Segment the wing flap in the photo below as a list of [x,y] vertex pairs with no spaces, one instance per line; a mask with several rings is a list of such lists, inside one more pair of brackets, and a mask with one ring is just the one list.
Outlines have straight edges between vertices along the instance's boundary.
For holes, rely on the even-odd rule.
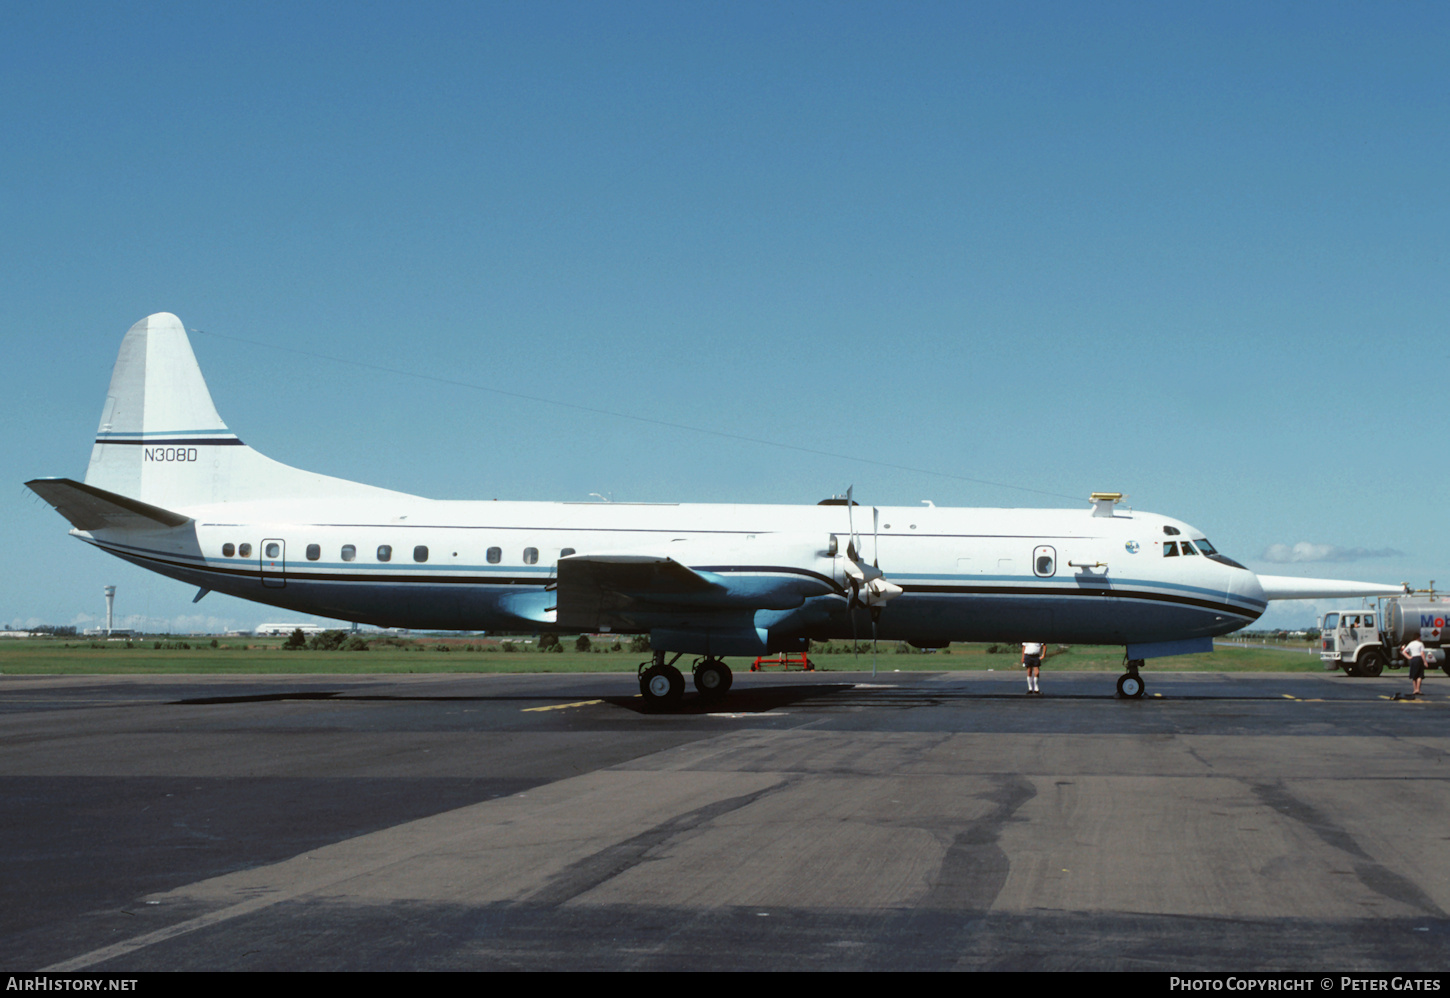
[[596,631],[611,615],[648,602],[653,598],[677,598],[719,592],[722,588],[699,573],[668,557],[644,555],[574,555],[559,560],[557,571],[557,623],[562,627]]
[[51,505],[77,529],[90,531],[100,529],[174,527],[182,526],[191,521],[190,517],[70,479],[57,478],[31,480],[25,485]]

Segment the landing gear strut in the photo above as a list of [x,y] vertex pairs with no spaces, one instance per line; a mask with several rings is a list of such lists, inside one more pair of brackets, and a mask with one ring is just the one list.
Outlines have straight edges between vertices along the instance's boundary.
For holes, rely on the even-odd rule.
[[1126,665],[1128,671],[1117,680],[1117,694],[1120,698],[1133,699],[1139,699],[1144,695],[1145,684],[1138,671],[1143,664],[1143,660],[1127,660]]

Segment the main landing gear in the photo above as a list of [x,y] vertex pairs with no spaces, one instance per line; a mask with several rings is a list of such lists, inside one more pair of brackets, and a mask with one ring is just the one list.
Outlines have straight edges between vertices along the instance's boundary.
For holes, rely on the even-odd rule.
[[[642,663],[639,668],[640,691],[649,709],[663,709],[677,706],[683,697],[685,686],[684,678],[674,664],[682,655],[678,652],[666,663],[665,651],[655,651],[651,662]],[[692,671],[694,686],[702,699],[713,700],[724,696],[733,684],[733,673],[720,658],[706,657],[695,661]]]
[[1139,671],[1143,663],[1143,660],[1127,660],[1126,665],[1128,671],[1117,680],[1117,694],[1120,698],[1133,699],[1141,699],[1144,693],[1145,685]]

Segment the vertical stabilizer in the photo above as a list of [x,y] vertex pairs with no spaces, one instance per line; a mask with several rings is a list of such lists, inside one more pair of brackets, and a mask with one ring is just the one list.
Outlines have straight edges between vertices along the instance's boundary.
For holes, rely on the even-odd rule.
[[224,423],[217,412],[181,321],[170,313],[155,313],[132,326],[122,341],[84,483],[167,509],[224,502],[279,498],[397,496],[402,494],[295,469],[270,459],[247,447]]

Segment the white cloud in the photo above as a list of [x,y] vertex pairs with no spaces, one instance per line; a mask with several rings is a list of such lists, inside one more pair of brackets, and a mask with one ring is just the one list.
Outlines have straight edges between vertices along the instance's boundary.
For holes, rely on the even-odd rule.
[[1316,562],[1346,562],[1390,558],[1403,556],[1403,552],[1390,548],[1380,549],[1348,548],[1302,541],[1291,546],[1283,543],[1270,545],[1261,556],[1262,560],[1277,564]]

